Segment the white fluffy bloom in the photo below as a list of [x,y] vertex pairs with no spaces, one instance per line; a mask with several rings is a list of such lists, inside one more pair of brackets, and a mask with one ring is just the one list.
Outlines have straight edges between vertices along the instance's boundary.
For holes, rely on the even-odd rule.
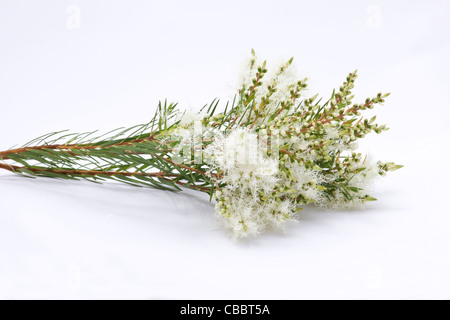
[[338,139],[339,137],[339,132],[337,128],[333,127],[329,127],[325,129],[326,137],[326,139],[333,140]]
[[[276,86],[277,90],[275,92],[271,97],[271,102],[268,106],[269,112],[273,111],[277,107],[280,102],[285,101],[291,96],[290,90],[297,82],[298,78],[296,74],[296,68],[291,64],[286,67],[286,63],[284,62],[279,64],[279,66],[271,69],[272,71],[267,74],[263,79],[263,84],[257,93],[255,97],[258,103],[268,92],[267,86],[270,85]],[[283,72],[279,73],[281,68],[283,68]]]
[[283,229],[285,223],[291,220],[295,206],[290,200],[278,201],[272,199],[272,195],[280,179],[278,159],[268,158],[258,142],[256,133],[250,131],[246,129],[237,128],[225,137],[217,139],[205,149],[205,153],[212,157],[216,168],[224,171],[223,178],[218,182],[226,184],[216,196],[218,200],[216,210],[220,219],[226,227],[232,230],[235,237],[243,237],[256,235],[268,228]]
[[308,148],[310,143],[310,142],[307,141],[302,139],[297,139],[299,140],[295,143],[294,147],[299,150],[304,150]]
[[359,208],[364,202],[363,198],[372,188],[372,186],[377,177],[379,177],[379,173],[380,169],[377,163],[376,163],[369,158],[364,162],[352,167],[351,169],[365,169],[358,172],[353,175],[349,182],[349,186],[358,190],[354,195],[353,199],[349,201],[342,193],[337,193],[333,199],[326,202],[320,203],[320,205],[330,208]]
[[323,195],[321,191],[318,187],[319,184],[324,182],[324,178],[318,171],[310,169],[306,169],[305,167],[298,164],[292,164],[287,167],[290,168],[292,175],[292,180],[296,182],[294,182],[293,187],[299,194],[306,198],[308,202],[313,202],[318,203],[323,200]]
[[[296,74],[296,70],[292,63],[283,62],[274,68],[270,68],[270,71],[261,78],[260,79],[260,84],[261,84],[255,92],[254,103],[259,106],[264,99],[265,101],[264,108],[264,112],[266,115],[271,114],[280,107],[280,104],[290,100],[292,95],[291,91],[296,85],[298,81]],[[254,85],[253,81],[257,79],[257,66],[260,65],[257,58],[254,56],[254,67],[250,69],[251,59],[246,62],[245,70],[242,74],[239,88],[245,87],[246,89],[250,88]],[[259,125],[263,122],[263,117],[253,118],[256,116],[254,112],[251,116],[251,120],[255,120],[255,125]],[[273,93],[269,95],[269,86],[276,90]],[[268,100],[266,98],[270,96]]]
[[257,134],[246,129],[237,128],[225,137],[217,137],[214,142],[205,149],[204,154],[213,158],[218,168],[231,174],[234,172],[247,173],[251,173],[256,176],[275,175],[278,173],[278,159],[273,159],[265,156],[259,144]]
[[[252,79],[256,78],[257,68],[255,67],[251,68],[251,59],[253,58],[249,58],[242,63],[238,84],[239,88],[238,88],[239,90],[242,86],[249,87],[252,85]],[[255,58],[255,66],[260,64],[257,58]]]
[[356,167],[363,168],[361,167],[365,168],[363,171],[356,173],[350,182],[352,186],[362,189],[366,192],[370,190],[374,181],[379,175],[379,169],[378,164],[373,161],[372,159],[368,158],[365,162]]
[[191,110],[187,111],[181,116],[181,118],[179,124],[180,127],[188,127],[195,123],[196,122],[202,121],[205,115],[199,112],[195,112]]

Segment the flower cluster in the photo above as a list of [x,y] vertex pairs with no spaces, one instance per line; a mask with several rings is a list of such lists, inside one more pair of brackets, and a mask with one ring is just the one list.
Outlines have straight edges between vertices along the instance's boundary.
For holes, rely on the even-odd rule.
[[202,166],[207,168],[207,173],[215,175],[216,213],[227,228],[231,229],[236,237],[254,236],[268,229],[284,229],[287,223],[296,219],[296,215],[307,203],[332,208],[354,207],[375,199],[367,193],[374,178],[401,167],[392,163],[373,162],[354,150],[358,147],[356,141],[371,132],[379,133],[388,129],[375,123],[375,117],[368,119],[361,117],[361,112],[382,103],[388,95],[379,93],[376,97],[366,99],[364,103],[354,104],[352,91],[357,72],[350,73],[343,84],[327,101],[317,100],[317,96],[304,97],[303,93],[307,87],[307,79],[296,80],[291,59],[270,73],[266,68],[266,62],[259,63],[253,52],[240,86],[238,102],[227,112],[215,115],[206,113],[198,122],[203,132],[208,132],[208,139],[202,142],[203,156]]

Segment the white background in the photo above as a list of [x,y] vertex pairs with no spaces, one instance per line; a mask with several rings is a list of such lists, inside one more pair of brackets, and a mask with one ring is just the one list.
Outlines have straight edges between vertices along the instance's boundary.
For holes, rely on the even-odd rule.
[[354,92],[360,101],[379,92],[392,92],[385,105],[376,110],[380,123],[387,123],[391,130],[379,136],[369,136],[363,146],[379,159],[404,164],[404,168],[379,181],[373,195],[379,199],[362,211],[327,211],[311,208],[304,209],[299,223],[291,226],[287,234],[267,234],[249,241],[234,242],[214,219],[214,209],[205,196],[194,192],[174,193],[110,184],[101,185],[45,179],[25,179],[3,171],[0,176],[0,298],[209,298],[238,299],[361,298],[450,298],[450,277],[449,142],[448,119],[450,115],[450,1],[112,1],[63,0],[45,1],[10,1],[0,0],[0,149],[4,150],[47,132],[63,129],[81,131],[95,129],[105,130],[145,122],[153,113],[159,99],[178,101],[183,108],[196,110],[216,97],[226,100],[233,96],[241,63],[253,47],[259,56],[274,62],[294,56],[299,75],[310,78],[310,93],[328,97],[356,67],[360,75]]

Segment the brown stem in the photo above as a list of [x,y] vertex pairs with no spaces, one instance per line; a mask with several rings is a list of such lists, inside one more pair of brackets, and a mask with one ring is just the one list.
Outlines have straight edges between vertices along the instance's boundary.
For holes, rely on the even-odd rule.
[[[54,169],[40,168],[21,167],[13,165],[9,165],[0,163],[0,169],[4,169],[13,172],[19,172],[23,169],[26,169],[35,173],[38,174],[42,172],[50,172],[60,174],[70,175],[93,176],[99,175],[116,176],[125,176],[132,177],[137,176],[158,177],[165,180],[170,181],[182,186],[186,186],[187,184],[180,181],[172,180],[167,177],[179,177],[175,174],[170,174],[163,172],[152,172],[148,173],[134,172],[123,172],[107,171],[85,170]],[[190,185],[190,188],[208,192],[211,190],[205,187],[200,186]]]
[[[149,137],[136,140],[120,143],[115,144],[103,147],[99,147],[98,145],[63,145],[59,144],[53,145],[45,145],[6,150],[0,152],[0,159],[8,159],[8,155],[21,153],[30,150],[57,149],[64,150],[71,149],[86,150],[90,150],[100,148],[107,148],[115,146],[127,145],[132,144],[139,143],[150,140],[154,139],[153,135]],[[207,172],[199,170],[180,164],[174,162],[164,157],[158,156],[160,159],[170,163],[174,165],[188,170],[194,172],[202,174],[206,174]],[[211,174],[214,176],[216,174]]]
[[82,170],[60,169],[40,168],[22,167],[0,163],[0,168],[14,172],[19,171],[22,169],[26,169],[33,172],[37,173],[42,172],[50,172],[59,174],[76,175],[104,175],[113,176],[117,175],[128,176],[139,176],[162,177],[176,177],[176,174],[170,174],[163,172],[152,172],[148,173],[134,172],[121,172],[111,171],[89,170]]
[[56,150],[54,149],[66,150],[70,149],[85,150],[90,150],[100,148],[107,148],[115,146],[129,145],[130,144],[139,143],[155,139],[151,136],[149,137],[127,142],[118,143],[103,147],[97,145],[61,144],[49,145],[45,145],[26,147],[1,151],[0,152],[0,158],[6,159],[8,155],[12,154],[16,154],[28,151],[29,150],[36,150],[49,149]]

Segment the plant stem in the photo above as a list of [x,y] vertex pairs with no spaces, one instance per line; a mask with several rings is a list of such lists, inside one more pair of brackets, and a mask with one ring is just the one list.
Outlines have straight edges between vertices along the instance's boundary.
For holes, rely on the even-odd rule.
[[47,149],[56,150],[54,149],[67,150],[73,149],[82,150],[88,150],[113,147],[117,146],[128,145],[145,142],[145,141],[154,140],[153,136],[139,139],[125,142],[117,143],[102,147],[98,144],[65,144],[45,145],[25,147],[21,148],[13,149],[2,151],[0,151],[0,158],[6,159],[8,155],[22,153],[31,150],[38,150]]
[[[175,174],[169,174],[165,172],[151,172],[147,173],[135,172],[105,171],[87,170],[79,170],[59,169],[41,168],[25,167],[21,167],[13,165],[4,164],[0,163],[0,169],[4,169],[16,173],[22,171],[20,170],[26,169],[35,173],[38,174],[47,172],[72,176],[96,176],[100,175],[115,176],[122,176],[133,177],[137,176],[150,177],[157,177],[165,180],[170,181],[182,186],[186,186],[189,184],[173,179],[168,179],[179,177],[179,175]],[[187,186],[193,189],[199,190],[210,193],[210,188],[200,186],[192,185]]]

